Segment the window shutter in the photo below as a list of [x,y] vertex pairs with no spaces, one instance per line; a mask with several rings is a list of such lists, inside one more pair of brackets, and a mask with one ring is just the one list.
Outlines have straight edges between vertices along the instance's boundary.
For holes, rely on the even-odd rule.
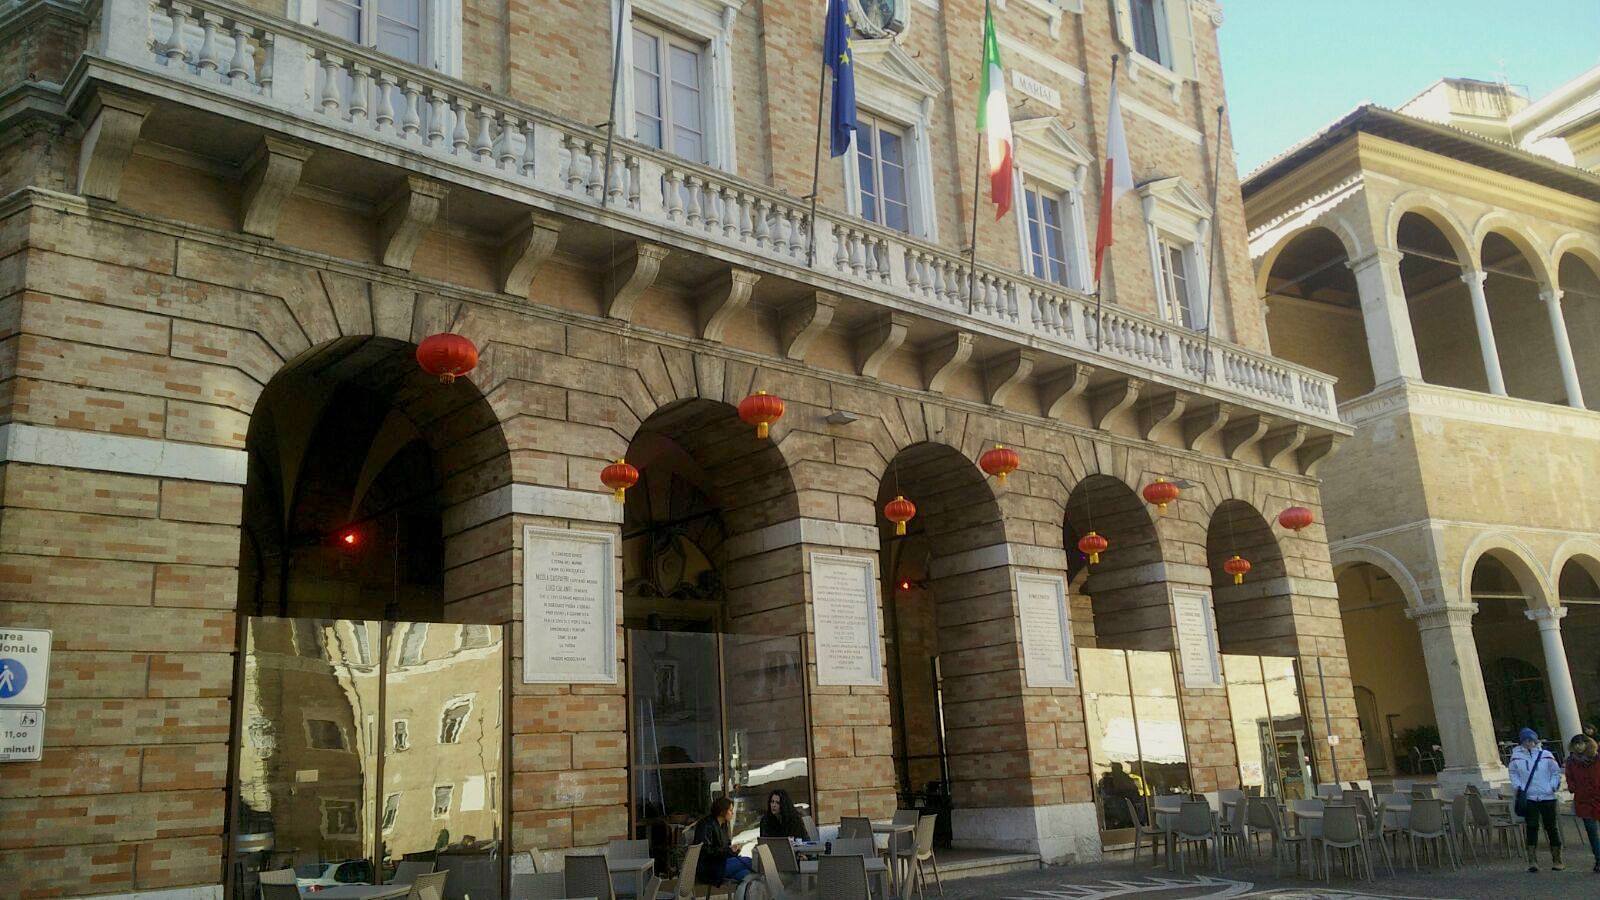
[[1113,0],[1113,11],[1114,29],[1117,40],[1123,47],[1131,50],[1134,46],[1134,28],[1131,5],[1131,0]]
[[1193,25],[1193,14],[1189,0],[1167,0],[1165,5],[1168,19],[1168,32],[1171,57],[1170,68],[1182,77],[1193,79],[1197,74],[1195,58],[1196,52]]

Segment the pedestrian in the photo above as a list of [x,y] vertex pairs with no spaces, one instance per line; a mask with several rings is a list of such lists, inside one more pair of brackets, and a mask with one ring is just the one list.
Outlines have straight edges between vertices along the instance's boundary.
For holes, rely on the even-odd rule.
[[1582,822],[1595,860],[1593,871],[1600,874],[1600,757],[1600,744],[1584,735],[1576,735],[1570,743],[1566,771],[1568,786],[1573,795],[1575,813]]
[[1562,770],[1552,754],[1544,749],[1535,730],[1525,727],[1518,733],[1519,746],[1513,750],[1509,764],[1511,784],[1518,790],[1516,810],[1525,820],[1525,839],[1528,873],[1538,872],[1537,857],[1538,828],[1542,822],[1551,847],[1551,869],[1559,871],[1565,868],[1562,856],[1562,840],[1558,826],[1556,793],[1561,786]]
[[734,808],[730,799],[724,796],[714,798],[708,814],[699,821],[694,829],[693,842],[702,846],[695,878],[699,885],[719,886],[729,882],[740,882],[749,877],[752,871],[751,860],[738,855],[731,842],[730,831],[734,816]]

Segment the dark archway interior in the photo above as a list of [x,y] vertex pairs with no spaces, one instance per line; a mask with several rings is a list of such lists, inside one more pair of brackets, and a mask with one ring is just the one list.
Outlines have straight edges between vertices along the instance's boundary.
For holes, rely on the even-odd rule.
[[1337,376],[1336,399],[1341,402],[1369,393],[1375,385],[1355,274],[1348,268],[1349,258],[1339,237],[1326,228],[1312,227],[1291,238],[1275,258],[1267,277],[1266,291],[1269,313],[1267,320],[1271,345],[1276,356]]
[[[1291,590],[1281,549],[1273,529],[1255,508],[1241,500],[1227,500],[1218,505],[1212,516],[1206,538],[1207,563],[1212,575],[1213,600],[1221,652],[1277,656],[1299,656],[1300,650]],[[1239,585],[1223,566],[1236,554],[1252,566]]]
[[1470,581],[1472,598],[1479,608],[1473,619],[1473,634],[1483,672],[1495,734],[1499,741],[1514,741],[1519,728],[1532,727],[1541,734],[1555,734],[1556,720],[1546,681],[1544,654],[1536,625],[1526,617],[1533,598],[1511,565],[1492,551],[1475,562]]
[[1600,586],[1595,575],[1600,572],[1600,561],[1589,557],[1582,557],[1568,561],[1563,567],[1559,577],[1559,592],[1566,614],[1561,623],[1561,633],[1582,722],[1586,724],[1600,722]]
[[1423,378],[1427,383],[1476,391],[1489,390],[1480,352],[1471,300],[1467,285],[1462,281],[1463,266],[1459,254],[1439,226],[1421,212],[1408,212],[1401,217],[1397,227],[1396,243],[1403,254],[1400,271]]
[[418,369],[411,344],[380,338],[358,337],[338,340],[310,350],[274,376],[257,403],[247,440],[248,478],[244,494],[240,587],[241,609],[255,615],[409,621],[450,621],[447,598],[443,512],[454,503],[509,481],[507,456],[495,413],[469,379],[445,385]]
[[1536,276],[1532,265],[1514,241],[1500,232],[1491,232],[1484,237],[1480,252],[1485,278],[1484,286],[1500,364],[1508,395],[1521,399],[1560,404],[1566,404],[1566,395],[1550,317],[1540,292],[1546,287]]
[[1558,260],[1557,271],[1558,284],[1563,293],[1562,306],[1575,364],[1586,406],[1600,409],[1600,270],[1576,253],[1566,253]]
[[[1149,508],[1133,490],[1115,477],[1092,474],[1075,486],[1068,499],[1064,527],[1070,584],[1074,585],[1074,635],[1081,646],[1133,650],[1171,650],[1176,645],[1161,546]],[[1093,530],[1110,544],[1095,565],[1078,548],[1080,539]],[[1087,594],[1090,616],[1078,616],[1084,605],[1079,598]]]
[[1341,568],[1336,575],[1341,616],[1352,681],[1357,693],[1357,710],[1369,773],[1393,776],[1426,772],[1422,755],[1439,742],[1428,673],[1418,628],[1406,615],[1407,601],[1400,587],[1387,571],[1366,562]]

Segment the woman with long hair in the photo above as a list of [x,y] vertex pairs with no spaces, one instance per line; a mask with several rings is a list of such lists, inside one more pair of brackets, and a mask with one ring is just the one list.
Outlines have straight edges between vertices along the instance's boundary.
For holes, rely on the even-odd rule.
[[775,789],[769,795],[766,809],[761,817],[759,825],[759,835],[764,838],[777,837],[807,840],[809,836],[806,831],[802,817],[785,789]]

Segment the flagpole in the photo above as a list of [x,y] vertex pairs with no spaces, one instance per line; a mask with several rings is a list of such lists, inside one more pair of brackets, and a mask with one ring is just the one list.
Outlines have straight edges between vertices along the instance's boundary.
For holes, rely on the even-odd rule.
[[[975,152],[974,179],[974,190],[971,220],[971,241],[969,245],[969,282],[967,300],[967,312],[970,316],[973,312],[977,279],[976,266],[976,255],[978,235],[978,214],[981,185],[982,157],[985,132],[979,131],[977,138]],[[983,21],[980,27],[980,67],[986,66],[986,42],[990,11],[990,1],[985,0]],[[980,110],[987,101],[987,96],[980,96],[979,100]],[[980,87],[984,73],[980,70]],[[990,127],[986,121],[985,128]]]
[[619,0],[618,9],[611,90],[606,131],[605,155],[605,166],[602,181],[601,208],[605,209],[608,204],[612,168],[613,150],[622,59],[624,33],[624,26],[628,20],[627,16],[629,0]]
[[1208,254],[1207,281],[1207,296],[1203,366],[1203,383],[1208,382],[1211,366],[1211,348],[1213,313],[1215,290],[1215,263],[1218,240],[1219,201],[1220,197],[1220,174],[1222,155],[1223,122],[1224,106],[1219,104],[1216,109],[1218,126],[1211,197],[1213,216]]
[[[809,199],[810,208],[809,213],[808,242],[807,256],[809,269],[814,266],[816,243],[816,216],[818,201],[822,136],[823,132],[823,113],[828,63],[825,48],[819,70],[819,83],[817,95],[816,135],[813,177]],[[827,40],[825,33],[824,46]]]
[[[1095,289],[1096,309],[1096,352],[1103,350],[1103,277],[1096,281]],[[1116,73],[1121,54],[1113,54],[1110,81],[1114,91]],[[1112,186],[1103,176],[1102,183],[1102,192],[1114,190]],[[1110,155],[1109,120],[1110,110],[1108,104],[1108,121],[1107,154]],[[1097,223],[1097,228],[1103,228],[1103,224]]]

